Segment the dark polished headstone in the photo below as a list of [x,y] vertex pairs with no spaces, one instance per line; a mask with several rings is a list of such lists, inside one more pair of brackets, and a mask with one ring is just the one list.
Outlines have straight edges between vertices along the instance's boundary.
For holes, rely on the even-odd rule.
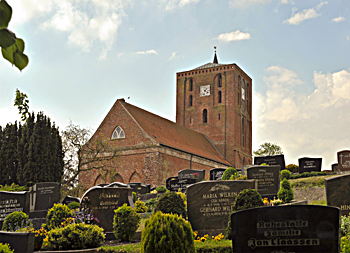
[[174,192],[178,192],[179,188],[182,192],[185,192],[187,187],[188,186],[196,183],[197,182],[196,179],[186,178],[184,179],[175,179],[170,181],[169,184],[169,190]]
[[281,168],[281,170],[285,170],[285,162],[284,155],[276,155],[272,156],[256,157],[254,157],[254,165],[259,165],[263,163],[265,163],[269,165],[279,165]]
[[59,203],[60,197],[60,184],[56,182],[40,182],[29,188],[30,196],[30,212],[41,211],[46,211],[51,208],[52,208],[55,203]]
[[332,171],[334,173],[339,173],[339,171],[338,164],[336,163],[331,165]]
[[[33,253],[34,249],[35,236],[34,233],[16,232],[12,232],[0,231],[0,242],[3,244],[9,244],[11,248],[15,253]],[[6,251],[2,251],[0,252],[4,252]]]
[[133,190],[135,192],[138,194],[145,194],[150,193],[151,187],[151,185],[150,184],[146,185],[144,185],[141,183],[128,183],[128,184]]
[[350,213],[350,174],[339,176],[338,176],[325,179],[326,197],[328,206],[333,206],[337,207],[341,209],[341,215],[349,215]]
[[171,177],[166,179],[166,187],[169,191],[170,189],[170,181],[177,179],[178,179],[177,175],[176,177]]
[[260,194],[263,197],[267,197],[271,198],[277,195],[278,192],[280,187],[280,167],[281,166],[278,165],[274,166],[252,166],[248,168],[247,169],[247,178],[250,179],[256,179],[257,181],[257,190]]
[[24,212],[28,214],[30,209],[29,204],[29,192],[25,191],[19,192],[14,192],[0,191],[0,229],[2,226],[3,222],[7,216],[11,213],[15,211],[20,211]]
[[300,174],[306,172],[313,172],[311,171],[321,172],[322,166],[322,158],[313,158],[303,157],[305,158],[300,158],[298,159],[299,165],[299,172]]
[[345,150],[337,152],[338,168],[340,172],[345,171],[350,171],[350,150]]
[[[205,170],[197,170],[189,169],[185,169],[178,172],[178,178],[180,179],[184,179],[188,178],[190,179],[194,178],[198,181],[197,182],[203,181],[201,180],[205,179]],[[196,175],[197,174],[199,175]]]
[[210,180],[221,180],[222,177],[224,172],[225,172],[226,169],[222,168],[214,168],[216,169],[211,169],[209,173],[210,173]]
[[228,222],[230,211],[235,199],[239,192],[245,189],[256,189],[256,180],[224,180],[222,181],[204,181],[191,185],[187,187],[187,199],[188,219],[190,222],[193,230],[222,229],[226,227]]
[[114,211],[125,203],[130,206],[134,208],[134,204],[133,200],[132,189],[128,187],[101,187],[95,186],[86,191],[82,197],[81,207],[86,208],[92,211],[92,214],[100,220],[99,226],[105,229],[105,233],[109,233],[113,232],[113,223]]
[[310,205],[292,205],[290,206],[280,206],[256,208],[248,209],[232,213],[231,218],[232,238],[233,252],[243,252],[248,253],[252,252],[267,253],[293,252],[304,253],[310,253],[314,252],[321,253],[339,253],[339,247],[340,212],[338,208],[333,207]]
[[66,196],[62,202],[62,204],[69,205],[71,203],[75,202],[80,203],[80,198],[70,196]]

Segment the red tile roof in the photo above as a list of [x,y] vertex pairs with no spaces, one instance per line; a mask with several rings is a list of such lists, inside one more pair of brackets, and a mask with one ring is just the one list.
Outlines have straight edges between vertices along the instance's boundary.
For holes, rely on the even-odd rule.
[[122,98],[118,100],[120,102],[140,126],[146,134],[148,134],[153,140],[161,145],[166,146],[202,157],[208,159],[230,166],[231,165],[222,155],[208,139],[206,136],[193,130],[187,128],[154,114],[125,102]]

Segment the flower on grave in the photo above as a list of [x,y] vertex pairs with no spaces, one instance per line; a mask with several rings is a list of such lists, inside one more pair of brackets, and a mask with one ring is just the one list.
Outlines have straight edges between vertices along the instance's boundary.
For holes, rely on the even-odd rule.
[[197,173],[193,173],[192,175],[194,179],[198,179],[199,177],[199,173],[195,172]]

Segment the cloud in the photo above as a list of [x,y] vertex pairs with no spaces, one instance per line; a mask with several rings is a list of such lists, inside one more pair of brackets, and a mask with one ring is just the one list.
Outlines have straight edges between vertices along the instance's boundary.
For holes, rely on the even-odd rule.
[[334,18],[333,17],[332,22],[338,23],[345,20],[345,18],[341,16],[340,16],[336,18]]
[[255,120],[253,123],[254,132],[253,141],[253,150],[257,149],[260,144],[264,142],[275,142],[281,146],[285,153],[287,163],[297,163],[298,158],[307,156],[316,157],[323,157],[323,169],[330,169],[330,164],[336,162],[336,152],[343,149],[349,148],[348,140],[350,136],[348,129],[350,122],[350,110],[348,109],[350,105],[350,69],[332,73],[324,73],[315,71],[313,74],[313,80],[314,88],[312,92],[308,93],[295,92],[300,89],[301,85],[306,86],[305,82],[302,81],[294,71],[283,68],[279,66],[271,66],[265,70],[264,79],[267,88],[266,92],[257,92],[253,93],[253,116]]
[[229,2],[229,6],[233,8],[245,8],[254,5],[263,5],[271,2],[273,0],[232,0]]
[[0,126],[4,127],[3,128],[9,123],[15,124],[15,121],[20,122],[21,120],[21,118],[19,114],[17,109],[13,107],[11,108],[6,107],[2,107],[1,109],[0,107],[0,116],[1,114],[0,121]]
[[249,33],[240,32],[242,31],[238,30],[237,31],[228,33],[220,34],[218,37],[214,38],[220,41],[227,42],[235,41],[248,40],[252,37],[251,36]]
[[176,57],[176,52],[173,52],[171,56],[170,56],[168,60],[172,60],[176,58],[177,56]]
[[348,35],[347,37],[347,41],[350,41],[350,37]]
[[200,2],[200,0],[160,0],[160,2],[163,7],[166,11],[170,11],[178,8],[182,8],[188,5],[192,4],[194,5]]
[[324,5],[328,3],[326,2],[321,2],[321,3],[316,6],[316,7],[303,10],[303,11],[297,13],[293,13],[297,10],[295,9],[294,8],[292,14],[291,18],[290,18],[286,20],[282,22],[291,25],[298,25],[302,23],[304,21],[310,19],[316,18],[322,14],[317,13],[317,9],[318,10]]
[[155,50],[151,49],[153,50],[141,51],[133,53],[135,54],[145,55],[148,54],[154,54],[158,55],[158,54]]

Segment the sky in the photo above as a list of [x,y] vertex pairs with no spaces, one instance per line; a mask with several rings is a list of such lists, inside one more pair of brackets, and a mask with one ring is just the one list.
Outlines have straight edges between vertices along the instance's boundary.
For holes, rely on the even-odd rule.
[[0,126],[21,120],[17,110],[13,105],[16,88],[28,95],[30,111],[43,111],[62,131],[71,122],[80,126],[96,130],[116,100],[124,97],[127,102],[175,122],[176,111],[176,73],[193,69],[213,60],[214,46],[217,46],[218,62],[224,64],[237,63],[253,80],[253,150],[257,150],[263,142],[272,142],[281,146],[285,156],[286,164],[298,164],[298,157],[323,157],[323,169],[331,169],[331,164],[337,163],[336,152],[350,149],[350,0],[230,0],[224,1],[202,0],[6,0],[13,7],[13,16],[8,28],[25,41],[25,52],[29,58],[29,65],[21,72],[0,56]]

